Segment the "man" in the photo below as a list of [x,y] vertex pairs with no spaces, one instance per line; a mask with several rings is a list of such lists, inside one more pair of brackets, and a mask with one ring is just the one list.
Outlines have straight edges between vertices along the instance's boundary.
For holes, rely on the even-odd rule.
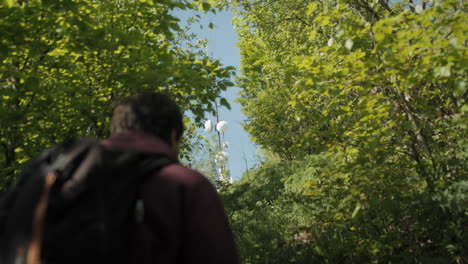
[[[208,180],[199,173],[174,162],[149,176],[140,189],[144,205],[144,221],[137,227],[132,245],[132,263],[184,263],[219,264],[240,263],[237,251],[225,212],[217,192]],[[152,153],[162,153],[173,159],[177,159],[179,145],[183,132],[183,123],[181,111],[172,99],[162,93],[150,93],[132,97],[126,98],[115,107],[110,125],[111,137],[103,141],[103,145]]]

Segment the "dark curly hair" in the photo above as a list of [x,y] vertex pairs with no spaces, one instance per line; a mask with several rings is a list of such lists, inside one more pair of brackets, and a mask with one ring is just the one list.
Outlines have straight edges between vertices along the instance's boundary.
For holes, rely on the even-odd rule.
[[151,134],[162,139],[167,142],[170,142],[171,132],[175,130],[178,141],[182,136],[184,130],[183,123],[183,117],[180,109],[172,98],[162,93],[142,93],[142,94],[125,98],[116,104],[114,108],[110,126],[110,131],[112,135],[127,130],[134,130]]

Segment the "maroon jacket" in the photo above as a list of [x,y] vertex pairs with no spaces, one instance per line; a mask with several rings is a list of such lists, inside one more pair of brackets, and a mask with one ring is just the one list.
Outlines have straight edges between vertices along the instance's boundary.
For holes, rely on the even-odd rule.
[[[141,189],[144,205],[144,222],[139,226],[134,238],[133,249],[133,263],[154,264],[198,263],[203,264],[239,264],[239,258],[231,230],[221,201],[215,189],[207,179],[199,173],[177,163],[168,165],[147,179]],[[177,160],[176,154],[167,143],[157,138],[136,131],[127,131],[113,136],[101,143],[105,145],[153,153],[162,153]]]

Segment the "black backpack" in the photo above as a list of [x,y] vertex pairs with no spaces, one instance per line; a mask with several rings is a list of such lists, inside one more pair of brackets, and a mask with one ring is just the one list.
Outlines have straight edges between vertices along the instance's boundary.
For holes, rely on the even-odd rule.
[[63,143],[45,151],[27,164],[18,178],[15,186],[4,195],[0,202],[0,264],[27,263],[67,263],[126,263],[129,258],[129,246],[131,235],[136,223],[143,220],[143,204],[139,198],[139,188],[147,176],[167,165],[176,161],[162,155],[144,153],[102,146],[97,141],[78,139]]

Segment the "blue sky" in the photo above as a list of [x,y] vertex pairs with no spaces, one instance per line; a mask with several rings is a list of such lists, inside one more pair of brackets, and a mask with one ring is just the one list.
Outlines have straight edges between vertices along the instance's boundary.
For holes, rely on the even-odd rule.
[[[229,126],[227,130],[224,134],[224,140],[229,142],[229,146],[227,150],[229,157],[229,169],[234,180],[238,180],[247,169],[255,165],[259,160],[256,147],[250,140],[248,134],[242,129],[241,124],[245,118],[242,114],[240,104],[233,102],[238,95],[239,87],[233,87],[221,95],[229,101],[232,109],[220,108],[219,113],[219,118],[228,122]],[[215,59],[219,60],[225,66],[235,66],[239,75],[240,63],[240,53],[239,49],[236,45],[237,41],[237,36],[231,23],[232,13],[225,11],[215,14],[211,13],[201,14],[200,23],[194,24],[190,29],[197,35],[199,39],[208,39],[207,52]],[[197,14],[193,11],[178,11],[173,14],[181,19],[181,26],[186,19]],[[214,28],[210,31],[208,25],[213,22]],[[216,118],[210,115],[210,119],[215,124]],[[200,130],[200,134],[207,135],[204,131]]]

